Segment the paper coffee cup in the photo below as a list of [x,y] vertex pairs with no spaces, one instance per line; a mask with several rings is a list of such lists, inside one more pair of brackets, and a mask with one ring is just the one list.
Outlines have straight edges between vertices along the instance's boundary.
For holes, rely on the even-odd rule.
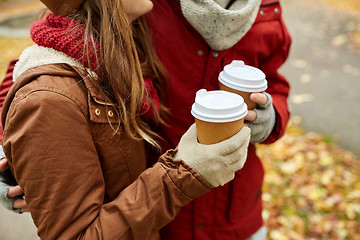
[[195,117],[195,119],[197,130],[197,135],[199,143],[204,144],[214,144],[225,140],[231,137],[241,130],[243,126],[244,118],[248,112],[247,107],[242,97],[236,94],[229,92],[220,90],[212,91],[206,91],[205,89],[201,89],[196,94],[195,102],[192,106],[191,114]]
[[233,60],[230,64],[225,66],[223,70],[219,75],[218,79],[220,83],[220,89],[223,90],[236,93],[243,97],[248,107],[248,109],[252,109],[256,108],[256,104],[250,100],[250,94],[252,93],[265,91],[267,88],[267,82],[265,74],[259,69],[251,66],[245,65],[243,61]]

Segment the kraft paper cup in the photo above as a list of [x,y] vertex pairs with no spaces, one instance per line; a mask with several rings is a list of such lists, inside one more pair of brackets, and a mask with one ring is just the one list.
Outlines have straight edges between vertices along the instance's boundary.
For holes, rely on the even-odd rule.
[[200,89],[196,95],[195,102],[192,106],[191,114],[194,116],[196,124],[198,141],[202,144],[214,144],[225,140],[231,137],[241,130],[244,122],[244,118],[248,112],[246,104],[241,96],[230,92],[220,90],[212,91],[207,91],[204,89]]
[[248,109],[252,109],[256,108],[256,104],[250,100],[250,93],[262,92],[267,89],[267,82],[265,74],[259,69],[251,66],[245,65],[243,61],[233,60],[230,64],[225,66],[223,70],[219,75],[218,79],[220,83],[220,89],[231,92],[241,95],[244,99],[248,107]]

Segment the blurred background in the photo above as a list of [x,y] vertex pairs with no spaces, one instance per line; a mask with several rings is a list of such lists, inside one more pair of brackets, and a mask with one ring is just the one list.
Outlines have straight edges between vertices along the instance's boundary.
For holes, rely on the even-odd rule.
[[[280,70],[288,79],[292,87],[289,101],[292,117],[285,136],[278,142],[269,146],[259,145],[258,152],[263,158],[266,171],[263,197],[264,201],[263,217],[269,230],[268,239],[277,240],[326,239],[330,240],[349,239],[360,239],[360,95],[360,0],[282,0],[283,17],[293,39],[292,48],[289,58],[286,63]],[[0,0],[0,80],[4,75],[9,61],[18,57],[24,48],[33,44],[29,37],[28,29],[43,7],[38,0]],[[29,214],[16,215],[0,207],[0,239],[8,240],[27,239],[37,239],[36,231]]]

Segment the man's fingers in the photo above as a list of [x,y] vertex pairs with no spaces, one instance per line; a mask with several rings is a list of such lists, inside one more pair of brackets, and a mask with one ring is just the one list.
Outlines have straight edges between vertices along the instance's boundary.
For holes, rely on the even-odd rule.
[[4,158],[0,160],[0,170],[3,170],[7,168],[8,162],[7,164],[7,159]]
[[252,93],[250,96],[250,100],[260,105],[264,105],[267,101],[267,96],[263,93]]
[[255,121],[257,118],[257,113],[253,110],[249,110],[248,113],[244,119],[245,120],[251,122]]
[[10,187],[8,191],[8,197],[11,198],[15,197],[19,195],[23,194],[23,192],[19,185],[18,185],[14,187]]
[[25,208],[21,208],[21,210],[19,210],[23,213],[26,212],[30,212],[28,208],[27,207]]
[[27,205],[25,200],[23,199],[18,199],[14,201],[13,207],[16,209],[23,209],[27,208]]

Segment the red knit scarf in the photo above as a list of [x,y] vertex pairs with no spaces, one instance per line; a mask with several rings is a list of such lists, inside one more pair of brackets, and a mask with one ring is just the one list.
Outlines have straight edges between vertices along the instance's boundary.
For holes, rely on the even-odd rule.
[[[77,60],[86,67],[92,69],[97,69],[96,56],[99,52],[100,46],[98,42],[96,44],[96,49],[94,49],[92,44],[89,44],[89,56],[84,55],[83,48],[85,40],[84,39],[84,28],[71,18],[64,16],[52,14],[47,14],[46,19],[35,22],[31,27],[30,32],[32,40],[38,45],[44,47],[51,48],[64,53],[69,56]],[[155,108],[159,111],[160,105],[159,97],[155,88],[154,87],[152,79],[145,77],[144,81],[147,94],[152,101]],[[151,104],[144,97],[142,105],[142,117],[147,120],[153,119],[155,111]],[[90,58],[90,64],[88,61]]]

